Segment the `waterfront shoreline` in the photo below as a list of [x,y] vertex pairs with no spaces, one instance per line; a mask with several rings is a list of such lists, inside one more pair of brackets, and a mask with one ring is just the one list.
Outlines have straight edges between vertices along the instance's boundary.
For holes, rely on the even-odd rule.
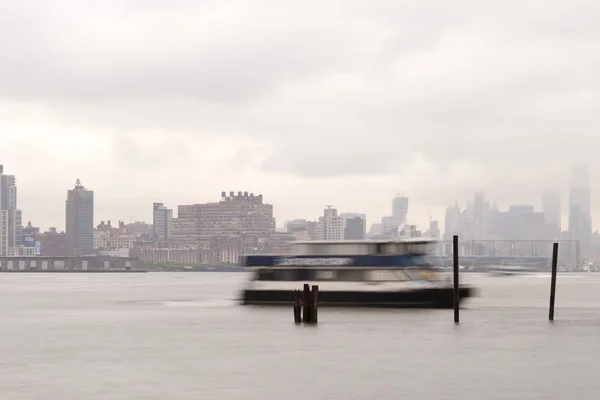
[[0,270],[0,273],[146,273],[150,271],[144,270],[132,270],[128,271],[120,270]]
[[235,273],[248,272],[250,269],[240,268],[217,267],[213,268],[186,269],[182,268],[162,269],[147,269],[125,270],[92,270],[94,269],[84,270],[79,269],[73,270],[25,270],[11,269],[13,270],[0,269],[0,273],[149,273],[154,272],[158,273],[171,272],[184,272],[188,273],[201,272],[213,272],[220,273],[224,272],[231,273]]

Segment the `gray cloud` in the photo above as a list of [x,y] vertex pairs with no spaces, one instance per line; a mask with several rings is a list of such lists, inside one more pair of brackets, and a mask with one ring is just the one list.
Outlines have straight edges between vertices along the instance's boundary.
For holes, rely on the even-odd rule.
[[[218,137],[252,138],[269,148],[241,164],[265,170],[309,177],[391,174],[404,172],[412,155],[418,153],[437,164],[439,177],[452,164],[465,161],[479,170],[539,178],[538,169],[578,159],[594,159],[600,115],[596,112],[600,105],[600,29],[595,24],[600,14],[597,2],[581,0],[568,2],[532,0],[515,3],[462,0],[451,4],[440,1],[354,1],[300,2],[257,1],[209,2],[110,1],[84,4],[75,1],[33,2],[11,2],[0,15],[0,96],[5,100],[46,104],[66,121],[123,131],[149,129],[160,131],[170,141],[183,131]],[[477,175],[475,185],[487,185],[483,173]],[[178,152],[180,147],[164,147],[164,155]],[[242,162],[240,157],[232,159],[232,168]],[[131,150],[127,143],[119,143],[121,150]]]
[[[352,56],[354,44],[360,40],[360,29],[353,32],[341,29],[342,23],[309,14],[310,21],[295,18],[293,8],[272,2],[268,10],[242,2],[234,2],[222,7],[207,7],[199,3],[179,2],[177,7],[154,5],[153,12],[145,11],[145,6],[119,7],[117,2],[106,2],[105,7],[95,6],[96,10],[77,9],[75,3],[57,1],[58,7],[46,10],[33,7],[25,10],[22,5],[4,18],[11,23],[4,27],[0,46],[11,55],[3,60],[1,73],[4,96],[20,99],[99,102],[163,98],[230,103],[252,100],[266,93],[281,82],[296,80],[344,63],[346,58]],[[20,37],[18,44],[14,42],[15,35]]]
[[[194,156],[185,142],[174,140],[170,140],[161,136],[159,142],[150,146],[143,146],[144,142],[148,143],[149,135],[141,140],[126,132],[116,132],[113,137],[112,152],[112,159],[121,164],[128,166],[131,170],[146,169],[160,169],[177,167],[181,167],[185,165],[185,160]],[[173,157],[173,154],[178,154],[178,157]]]

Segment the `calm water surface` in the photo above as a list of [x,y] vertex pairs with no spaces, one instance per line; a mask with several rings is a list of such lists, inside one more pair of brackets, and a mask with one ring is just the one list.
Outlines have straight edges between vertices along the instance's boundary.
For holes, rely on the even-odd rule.
[[596,398],[600,390],[600,274],[561,274],[558,279],[556,322],[547,322],[549,277],[487,277],[467,274],[463,276],[481,288],[480,297],[466,302],[459,327],[453,326],[452,311],[363,310],[321,309],[318,327],[294,326],[291,308],[240,307],[234,300],[246,278],[245,274],[227,273],[70,274],[0,274],[0,396],[1,400],[181,399],[395,399],[589,399]]

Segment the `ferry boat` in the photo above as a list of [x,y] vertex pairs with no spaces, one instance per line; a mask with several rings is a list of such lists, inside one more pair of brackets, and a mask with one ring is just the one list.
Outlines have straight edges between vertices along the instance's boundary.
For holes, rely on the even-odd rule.
[[[243,292],[241,302],[245,305],[293,305],[294,290],[300,290],[305,283],[319,286],[319,306],[359,307],[418,308],[453,308],[454,301],[451,275],[432,264],[429,259],[430,249],[436,240],[419,238],[378,241],[311,241],[294,243],[299,249],[297,256],[246,256],[245,265],[252,271],[252,278]],[[474,288],[461,285],[459,292],[459,300],[474,296]]]

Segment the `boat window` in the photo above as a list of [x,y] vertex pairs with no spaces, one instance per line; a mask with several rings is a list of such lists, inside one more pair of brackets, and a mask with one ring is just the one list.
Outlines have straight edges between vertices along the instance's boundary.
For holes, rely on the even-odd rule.
[[367,271],[367,280],[370,281],[388,281],[389,279],[388,272],[390,271],[382,270],[374,270],[372,271]]
[[270,270],[264,269],[257,272],[257,280],[262,281],[273,281],[277,280],[276,277],[274,270]]
[[338,280],[341,281],[364,281],[365,279],[365,272],[367,271],[361,270],[339,270],[338,273]]
[[296,280],[307,281],[314,281],[316,278],[316,271],[311,269],[298,269],[297,271]]
[[411,280],[420,281],[426,281],[424,280],[431,281],[440,280],[441,278],[439,274],[435,271],[431,270],[430,271],[426,270],[405,270],[406,274],[410,277]]
[[292,269],[278,269],[276,273],[277,280],[282,281],[293,281],[297,280],[298,270]]
[[323,280],[335,280],[337,276],[336,271],[330,270],[318,270],[316,274],[316,280],[322,281]]
[[404,244],[398,243],[389,243],[387,244],[382,244],[380,247],[380,253],[383,254],[405,254],[406,250]]
[[333,256],[348,255],[367,255],[375,253],[377,250],[377,244],[369,243],[305,243],[307,244],[302,244],[300,248],[305,255],[329,255]]
[[423,255],[432,253],[435,247],[435,244],[430,242],[422,242],[420,243],[408,243],[406,249],[407,253],[412,254],[418,254]]
[[416,243],[398,242],[396,243],[387,243],[381,246],[381,254],[417,254],[419,255],[431,253],[431,248],[432,244],[427,242]]
[[370,271],[367,271],[367,281],[404,281],[409,280],[409,278],[404,271],[392,270],[374,270]]
[[429,257],[421,255],[417,255],[412,257],[412,261],[415,266],[431,266],[433,262],[433,260]]

